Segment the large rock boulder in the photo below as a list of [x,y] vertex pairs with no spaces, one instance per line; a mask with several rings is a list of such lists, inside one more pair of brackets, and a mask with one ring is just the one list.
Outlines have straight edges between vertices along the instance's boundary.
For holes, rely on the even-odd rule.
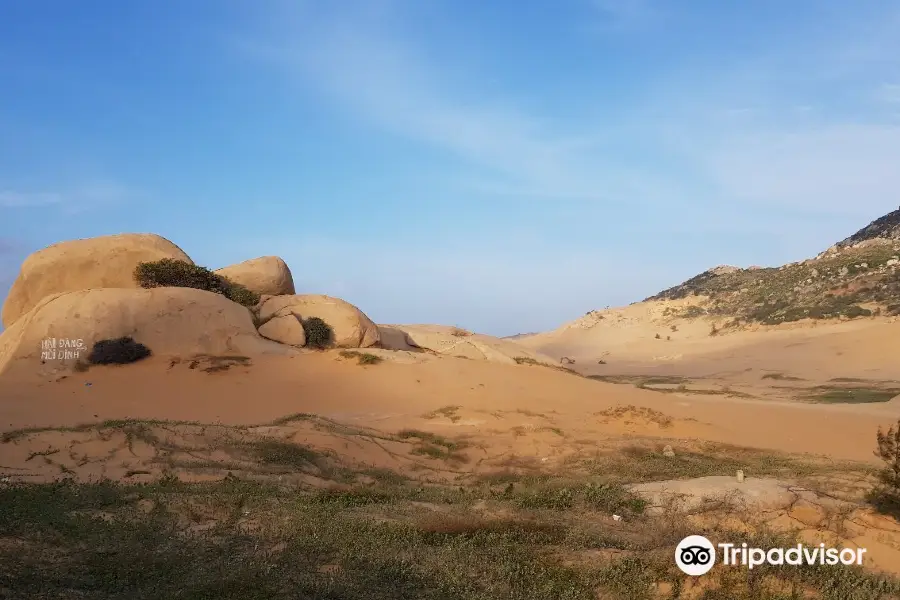
[[[187,357],[199,354],[252,356],[262,354],[288,354],[296,352],[289,347],[263,339],[256,330],[249,310],[215,293],[189,288],[166,288],[148,289],[105,289],[83,290],[47,296],[0,335],[0,374],[12,369],[24,368],[26,372],[53,372],[72,368],[78,360],[85,360],[95,342],[129,336],[148,347],[157,356]],[[56,355],[41,355],[49,350],[48,341],[55,347]]]
[[38,251],[26,258],[3,306],[2,321],[5,327],[9,327],[45,297],[63,292],[100,288],[139,288],[134,279],[134,271],[138,263],[155,261],[167,258],[180,260],[193,264],[190,258],[176,245],[162,237],[152,234],[120,234],[61,242]]
[[268,298],[259,305],[259,318],[265,325],[270,319],[291,316],[304,320],[314,316],[323,320],[333,329],[335,346],[345,348],[364,348],[379,345],[380,339],[378,327],[363,312],[353,305],[340,299],[324,295],[281,295]]
[[295,295],[295,288],[291,272],[287,264],[281,258],[274,256],[264,256],[219,269],[215,272],[235,283],[239,284],[260,295]]
[[306,342],[306,334],[300,318],[292,313],[274,317],[267,321],[259,327],[258,331],[260,335],[270,340],[289,345],[299,347],[305,346]]

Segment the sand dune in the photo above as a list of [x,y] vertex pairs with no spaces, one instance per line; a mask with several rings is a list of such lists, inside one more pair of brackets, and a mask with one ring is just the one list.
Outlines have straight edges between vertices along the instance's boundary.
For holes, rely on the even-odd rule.
[[[659,392],[595,381],[542,366],[503,365],[436,355],[412,364],[388,362],[364,368],[333,353],[309,353],[294,357],[259,357],[249,366],[237,365],[217,373],[154,359],[125,367],[98,367],[57,380],[8,379],[4,382],[0,418],[4,430],[34,427],[68,426],[107,419],[160,419],[243,425],[267,422],[292,413],[312,413],[329,418],[389,430],[421,425],[445,434],[463,434],[490,439],[492,429],[521,425],[515,419],[480,416],[496,413],[553,415],[553,426],[562,433],[556,443],[630,433],[662,437],[683,437],[792,452],[807,452],[841,459],[870,460],[874,430],[897,419],[898,402],[857,405],[817,405]],[[662,428],[628,411],[614,418],[595,415],[622,407],[650,411],[675,421],[675,428]],[[452,405],[472,416],[456,423],[433,420],[422,425],[421,415]]]
[[[700,377],[751,369],[757,372],[779,371],[814,380],[825,380],[837,377],[855,377],[869,379],[900,379],[900,321],[896,318],[862,319],[844,322],[808,321],[774,327],[759,326],[738,330],[725,330],[710,336],[711,327],[722,322],[705,318],[691,319],[667,318],[662,315],[671,302],[648,302],[600,313],[601,319],[586,317],[549,332],[516,340],[520,344],[558,359],[563,356],[574,358],[579,370],[593,374],[628,372],[670,372]],[[598,366],[601,359],[607,364]]]

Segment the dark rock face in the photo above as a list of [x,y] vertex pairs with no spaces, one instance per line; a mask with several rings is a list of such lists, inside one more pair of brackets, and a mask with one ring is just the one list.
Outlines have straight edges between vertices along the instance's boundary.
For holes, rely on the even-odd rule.
[[867,240],[879,238],[884,239],[900,240],[900,208],[875,220],[849,237],[837,244],[838,247],[847,247]]

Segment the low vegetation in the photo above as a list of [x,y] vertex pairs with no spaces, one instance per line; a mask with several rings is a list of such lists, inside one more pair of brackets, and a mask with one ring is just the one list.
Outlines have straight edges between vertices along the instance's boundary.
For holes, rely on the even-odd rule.
[[598,381],[615,384],[630,384],[640,389],[670,394],[718,395],[745,398],[752,398],[753,394],[733,389],[727,385],[719,385],[715,388],[709,387],[688,387],[693,381],[687,378],[679,376],[616,375],[615,375],[589,375],[588,378]]
[[339,353],[342,358],[349,359],[356,358],[359,365],[374,365],[382,362],[383,358],[375,354],[350,350],[343,350]]
[[321,349],[325,349],[331,347],[334,342],[334,333],[332,327],[322,319],[318,317],[309,317],[301,321],[305,333],[306,341],[306,347]]
[[100,340],[94,344],[90,353],[87,358],[87,363],[91,365],[111,365],[116,364],[120,365],[133,363],[149,357],[152,353],[149,348],[127,336],[114,339]]
[[877,473],[879,484],[870,495],[870,499],[879,509],[890,514],[900,517],[900,419],[897,423],[884,432],[880,427],[876,435],[876,445],[875,455],[883,461],[883,466]]
[[230,280],[204,267],[179,260],[166,258],[156,261],[139,263],[134,272],[135,281],[143,288],[170,287],[181,287],[198,289],[220,294],[233,301],[248,307],[255,306],[260,300],[259,296],[245,287]]
[[[172,475],[150,484],[126,485],[103,481],[93,483],[11,484],[0,486],[0,561],[4,565],[0,585],[6,598],[208,598],[246,600],[305,598],[356,600],[430,599],[435,600],[567,600],[679,598],[689,581],[672,562],[672,549],[687,533],[722,534],[713,527],[702,531],[673,515],[661,519],[644,516],[644,503],[617,483],[516,479],[500,489],[475,486],[461,488],[421,486],[401,478],[371,486],[304,490],[230,477],[214,483],[185,483]],[[832,599],[888,600],[900,592],[900,585],[894,580],[849,567],[762,567],[750,579],[744,571],[717,569],[704,578],[705,599],[770,600],[805,597]],[[728,534],[738,542],[763,547],[791,544],[793,539],[758,532]],[[306,461],[305,455],[285,455],[279,448],[262,450],[263,457],[289,463]],[[476,502],[491,507],[489,511],[473,510]]]
[[900,394],[900,388],[864,387],[850,387],[825,385],[811,388],[806,392],[804,398],[813,402],[854,404],[887,402]]
[[454,405],[448,405],[435,410],[423,415],[423,418],[428,419],[433,419],[441,417],[448,419],[454,423],[460,421],[462,417],[458,415],[458,411],[462,407]]
[[732,476],[739,468],[751,477],[797,478],[813,475],[822,469],[818,464],[799,461],[790,456],[759,450],[708,443],[685,443],[675,447],[675,456],[664,456],[662,443],[633,444],[602,453],[583,464],[589,473],[604,477],[608,480],[622,484],[713,476]]
[[408,429],[398,432],[396,437],[401,440],[412,441],[416,444],[412,449],[411,454],[458,463],[468,462],[468,458],[462,451],[469,446],[463,441],[454,441],[433,433],[414,429]]
[[[341,435],[353,435],[354,428],[313,415],[296,414],[271,422],[260,437],[216,445],[216,453],[226,455],[217,472],[200,463],[173,463],[173,470],[143,484],[66,480],[41,484],[0,481],[0,596],[14,598],[209,598],[262,600],[296,598],[478,600],[594,600],[598,598],[780,600],[809,597],[830,600],[886,600],[900,595],[900,581],[852,567],[759,567],[750,578],[744,570],[717,568],[703,578],[703,594],[686,594],[694,581],[675,568],[671,550],[687,533],[768,547],[792,545],[796,540],[760,529],[740,532],[726,529],[721,519],[709,518],[702,525],[676,513],[648,514],[645,501],[628,490],[630,482],[729,474],[740,468],[752,476],[796,477],[836,467],[801,463],[797,459],[754,450],[691,442],[676,446],[675,456],[664,456],[657,442],[608,449],[554,474],[508,470],[458,476],[444,483],[419,475],[342,463],[339,455],[271,435],[269,428],[301,423]],[[176,428],[186,427],[183,440],[195,454],[199,432],[240,430],[246,436],[247,428],[164,422],[118,421],[92,425],[98,432],[113,429],[128,434],[130,440],[176,451]],[[412,428],[378,440],[407,440],[424,466],[457,464],[447,455],[466,451],[466,443]],[[894,428],[878,437],[887,472],[881,483],[896,494],[900,485],[900,433]],[[215,481],[191,484],[179,477],[192,469],[221,474],[231,459],[241,463]],[[56,458],[53,448],[33,451],[33,461]],[[456,415],[457,407],[447,406],[433,412],[441,416]],[[30,433],[20,432],[4,441],[15,444]]]

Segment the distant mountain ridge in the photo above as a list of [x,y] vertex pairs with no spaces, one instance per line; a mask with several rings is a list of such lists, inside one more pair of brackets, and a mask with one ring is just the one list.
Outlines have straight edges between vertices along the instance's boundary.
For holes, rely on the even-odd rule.
[[879,218],[812,259],[773,268],[718,266],[646,299],[647,301],[676,300],[694,296],[705,298],[699,305],[682,310],[685,314],[673,309],[673,316],[691,317],[706,316],[731,318],[729,324],[753,323],[774,324],[809,319],[855,318],[877,315],[900,315],[900,208]]

